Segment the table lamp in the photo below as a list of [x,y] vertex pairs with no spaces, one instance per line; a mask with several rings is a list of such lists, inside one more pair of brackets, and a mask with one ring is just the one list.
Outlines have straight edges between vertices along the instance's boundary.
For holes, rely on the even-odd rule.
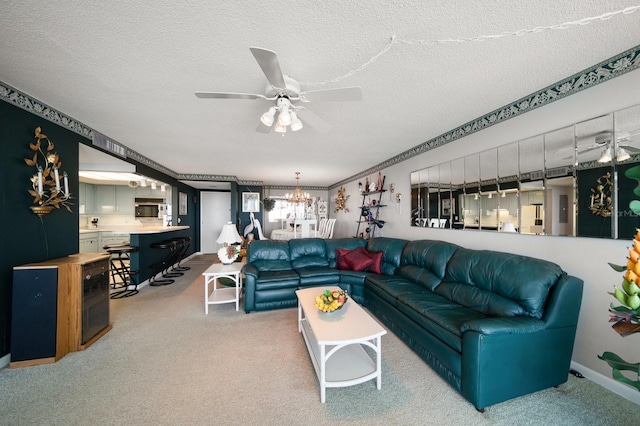
[[238,258],[239,250],[231,244],[242,243],[242,239],[238,233],[235,226],[232,222],[227,222],[223,227],[219,237],[217,238],[216,242],[225,245],[219,249],[217,253],[220,260],[223,264],[231,264]]

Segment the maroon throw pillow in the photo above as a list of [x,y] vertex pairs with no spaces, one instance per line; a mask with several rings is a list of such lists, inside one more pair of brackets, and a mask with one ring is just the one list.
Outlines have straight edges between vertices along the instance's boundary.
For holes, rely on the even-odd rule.
[[336,269],[343,270],[351,269],[345,259],[345,255],[350,252],[350,250],[342,249],[337,249],[335,250],[336,256]]
[[373,272],[377,274],[381,274],[382,273],[381,268],[382,264],[383,252],[381,251],[366,251],[366,253],[373,261],[372,265],[365,270]]
[[371,266],[374,262],[366,253],[367,252],[363,248],[359,248],[346,253],[343,257],[349,268],[347,268],[356,271],[363,271],[367,268]]

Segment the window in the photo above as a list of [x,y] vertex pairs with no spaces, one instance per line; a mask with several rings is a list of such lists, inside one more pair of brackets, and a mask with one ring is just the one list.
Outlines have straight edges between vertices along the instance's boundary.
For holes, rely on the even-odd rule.
[[273,209],[268,213],[268,221],[271,222],[280,222],[280,221],[288,218],[292,218],[296,216],[296,210],[300,211],[300,208],[297,209],[297,205],[292,203],[287,202],[283,197],[270,197],[275,200],[275,204]]

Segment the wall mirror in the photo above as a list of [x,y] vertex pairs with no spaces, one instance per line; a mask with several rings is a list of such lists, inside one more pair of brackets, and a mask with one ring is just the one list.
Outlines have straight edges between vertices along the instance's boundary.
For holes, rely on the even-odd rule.
[[412,172],[411,177],[413,226],[505,232],[517,232],[521,234],[610,238],[630,238],[640,226],[640,218],[628,207],[631,201],[640,199],[640,189],[635,193],[640,184],[640,105],[632,107],[501,146]]

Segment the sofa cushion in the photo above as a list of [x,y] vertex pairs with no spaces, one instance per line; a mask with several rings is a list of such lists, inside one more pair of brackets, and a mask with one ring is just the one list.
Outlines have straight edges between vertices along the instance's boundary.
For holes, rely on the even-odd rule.
[[[436,292],[467,307],[472,307],[488,314],[501,316],[524,315],[540,319],[543,313],[545,302],[550,289],[563,273],[559,266],[551,262],[524,256],[498,252],[462,249],[456,251],[449,262],[445,276],[446,282],[465,284],[485,291],[466,288],[463,292],[464,287],[438,286]],[[517,313],[512,304],[505,303],[505,298],[517,303],[522,309],[523,313]]]
[[384,252],[381,267],[381,273],[389,275],[393,275],[396,269],[400,264],[402,252],[408,241],[407,240],[383,237],[378,237],[367,240],[367,251],[376,252],[380,251]]
[[363,247],[367,244],[367,240],[362,239],[358,238],[342,238],[338,239],[333,239],[325,240],[326,252],[326,256],[329,263],[329,267],[333,267],[338,269],[336,263],[336,249],[340,249],[349,251],[355,249],[359,247]]
[[340,274],[338,270],[326,267],[309,267],[294,270],[296,271],[300,278],[300,286],[324,285],[331,284],[335,285],[340,282]]
[[291,261],[293,268],[296,269],[311,267],[328,267],[328,261],[326,257],[326,247],[323,239],[317,238],[306,238],[304,239],[293,239],[289,241],[289,249]]
[[374,260],[369,257],[366,252],[365,248],[359,248],[348,252],[341,256],[347,267],[346,269],[357,271],[364,271],[374,263]]
[[365,287],[395,307],[397,305],[398,297],[403,294],[418,291],[428,292],[428,290],[424,289],[407,279],[397,276],[391,276],[383,274],[379,275],[373,274],[365,277]]
[[261,240],[250,243],[247,249],[247,262],[253,264],[260,271],[284,271],[292,269],[289,252],[289,245],[287,241]]
[[374,262],[365,270],[370,271],[377,274],[382,274],[382,261],[384,253],[382,251],[374,252],[369,251],[365,249],[366,253]]
[[346,261],[344,257],[345,255],[351,251],[352,250],[342,249],[335,249],[335,265],[336,269],[343,270],[349,270],[349,266]]
[[398,297],[398,309],[407,316],[423,327],[436,337],[458,352],[462,351],[462,333],[461,329],[467,322],[479,319],[486,318],[486,315],[474,310],[464,307],[441,296],[428,291],[415,290],[406,292]]
[[298,287],[300,280],[299,276],[294,270],[289,270],[287,271],[263,271],[259,273],[259,278],[256,282],[255,287],[256,292],[257,291],[284,288],[293,288]]
[[443,241],[427,240],[409,241],[404,248],[402,253],[401,264],[396,273],[420,284],[431,290],[433,290],[445,276],[447,264],[453,255],[460,247],[454,244]]

